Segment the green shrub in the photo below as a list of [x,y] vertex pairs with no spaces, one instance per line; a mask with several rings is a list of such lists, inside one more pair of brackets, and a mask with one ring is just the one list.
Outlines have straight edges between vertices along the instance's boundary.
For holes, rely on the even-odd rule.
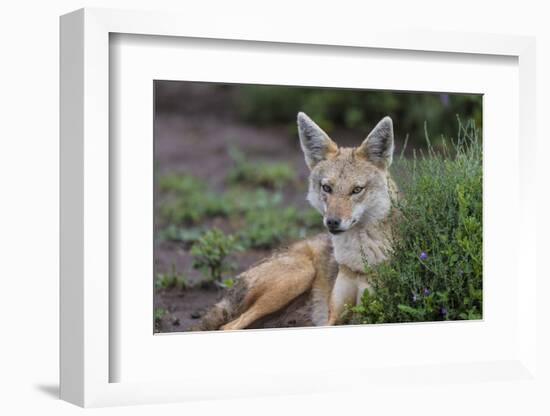
[[191,253],[193,257],[193,267],[202,271],[210,281],[222,282],[222,277],[223,273],[231,270],[231,266],[227,262],[227,258],[233,253],[241,249],[234,236],[225,234],[217,228],[213,228],[202,235],[191,248]]
[[455,125],[452,121],[453,115],[459,113],[480,123],[482,114],[482,104],[481,95],[465,94],[423,93],[346,89],[248,85],[239,87],[237,95],[237,108],[241,118],[245,121],[261,125],[286,124],[292,129],[292,136],[296,134],[296,114],[300,111],[304,111],[324,129],[330,134],[336,126],[368,132],[385,114],[400,122],[395,126],[397,136],[402,137],[409,134],[410,142],[416,146],[424,146],[424,125],[418,120],[427,120],[432,129],[448,137],[455,133]]
[[267,191],[264,189],[257,189],[251,190],[244,187],[232,187],[225,195],[226,200],[228,201],[232,208],[233,214],[242,214],[250,211],[268,209],[272,209],[281,205],[283,201],[283,195],[279,192],[275,191]]
[[349,308],[349,317],[352,323],[370,323],[478,319],[482,318],[482,150],[475,125],[471,122],[465,126],[459,125],[458,141],[441,153],[437,153],[431,149],[426,155],[410,160],[400,160],[396,162],[410,176],[399,183],[405,197],[396,204],[402,216],[395,230],[399,238],[395,239],[391,261],[375,267],[366,266],[366,271],[371,277],[375,290],[371,293],[365,292],[359,305]]
[[159,230],[158,235],[159,241],[167,241],[180,242],[186,245],[190,245],[197,241],[200,237],[204,231],[202,228],[192,228],[180,227],[173,224],[169,224],[168,226],[163,229]]
[[159,178],[159,190],[164,193],[162,202],[160,206],[160,213],[161,217],[165,222],[179,224],[193,224],[201,221],[208,217],[223,216],[228,216],[231,212],[231,206],[222,194],[215,193],[209,190],[206,184],[202,181],[190,175],[183,174],[174,174],[165,176]]
[[279,189],[295,179],[296,174],[292,166],[287,163],[279,162],[254,162],[248,161],[243,153],[235,147],[230,147],[229,152],[234,164],[229,171],[227,178],[229,183],[236,184],[243,184],[251,186],[258,186],[275,189]]

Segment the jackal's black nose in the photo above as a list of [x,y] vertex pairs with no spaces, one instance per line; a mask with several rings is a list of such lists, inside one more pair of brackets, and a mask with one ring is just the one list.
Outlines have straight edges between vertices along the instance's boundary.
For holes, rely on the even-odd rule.
[[326,221],[326,226],[330,229],[328,230],[333,231],[338,230],[339,226],[340,228],[341,220],[337,218],[327,218]]

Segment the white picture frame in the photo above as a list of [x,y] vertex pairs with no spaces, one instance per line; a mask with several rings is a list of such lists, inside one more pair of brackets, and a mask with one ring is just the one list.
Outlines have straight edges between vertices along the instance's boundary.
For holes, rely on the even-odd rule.
[[[278,394],[318,393],[362,388],[367,385],[373,390],[400,380],[397,384],[417,382],[427,390],[430,383],[451,380],[472,383],[481,389],[484,381],[506,380],[520,384],[537,383],[536,339],[536,272],[534,268],[535,218],[527,213],[534,212],[534,201],[526,196],[534,192],[530,180],[535,168],[528,150],[535,140],[535,43],[533,38],[502,35],[385,30],[377,28],[343,31],[330,35],[314,25],[286,27],[284,32],[274,25],[243,24],[237,29],[228,22],[209,26],[204,20],[176,14],[93,9],[83,9],[61,17],[61,337],[60,341],[61,377],[61,398],[84,407]],[[503,56],[517,60],[519,94],[516,115],[519,132],[514,129],[518,165],[510,178],[518,186],[512,195],[519,220],[513,252],[515,261],[511,269],[518,287],[510,317],[516,322],[510,339],[518,344],[500,354],[496,350],[492,361],[487,355],[454,361],[442,356],[432,363],[424,360],[396,362],[397,368],[385,364],[378,368],[372,363],[351,367],[352,360],[339,367],[319,359],[306,369],[263,369],[257,372],[247,364],[225,370],[238,370],[241,374],[229,385],[225,376],[212,381],[212,374],[181,376],[170,379],[164,377],[122,377],[113,370],[124,357],[119,356],[124,349],[113,348],[113,339],[119,337],[118,326],[111,321],[117,310],[113,293],[120,289],[109,280],[117,259],[112,259],[110,227],[114,227],[111,202],[114,198],[110,175],[117,170],[111,152],[110,135],[114,134],[110,119],[114,107],[109,105],[113,90],[110,68],[110,40],[113,34],[160,36],[157,41],[173,39],[208,39],[250,43],[269,42],[284,50],[294,45],[305,47],[329,46],[334,51],[350,49],[431,53],[432,60],[440,56],[468,56],[472,63],[484,56]],[[211,341],[247,345],[263,338],[264,346],[276,343],[278,338],[285,336],[285,342],[323,342],[322,333],[352,338],[357,328],[332,328],[327,329],[257,332],[222,334],[191,334],[192,337],[214,336]],[[414,336],[429,327],[409,325],[391,329],[382,326],[375,330],[383,336],[394,337],[396,330]],[[156,343],[165,348],[176,342],[175,336],[164,336]],[[450,337],[461,328],[446,327],[445,334]],[[464,331],[477,331],[473,326]]]

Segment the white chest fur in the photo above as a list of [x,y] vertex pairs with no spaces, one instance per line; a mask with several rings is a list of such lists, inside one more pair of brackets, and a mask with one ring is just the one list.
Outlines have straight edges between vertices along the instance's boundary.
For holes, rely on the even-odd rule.
[[388,236],[381,230],[373,227],[367,228],[354,227],[346,232],[340,234],[332,235],[332,239],[335,258],[338,264],[341,264],[358,273],[364,273],[365,269],[365,263],[372,265],[379,264],[387,259],[390,246]]

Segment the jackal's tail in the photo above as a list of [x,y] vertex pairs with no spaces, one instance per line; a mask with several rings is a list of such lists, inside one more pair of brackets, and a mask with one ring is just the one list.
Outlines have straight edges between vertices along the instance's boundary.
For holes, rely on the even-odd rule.
[[200,324],[194,329],[204,331],[211,330],[218,330],[222,326],[234,319],[240,314],[243,308],[243,301],[248,290],[246,282],[244,278],[236,278],[233,286],[227,290],[222,299],[209,309],[202,318]]

